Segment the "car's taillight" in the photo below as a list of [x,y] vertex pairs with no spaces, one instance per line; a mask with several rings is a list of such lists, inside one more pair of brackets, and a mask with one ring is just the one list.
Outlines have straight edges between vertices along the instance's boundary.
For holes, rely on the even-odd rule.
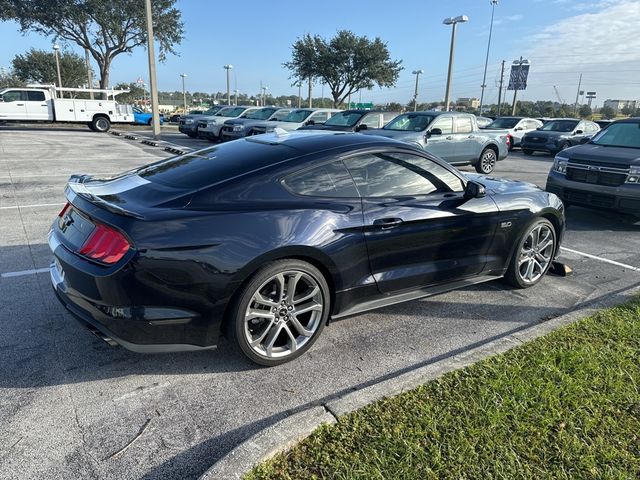
[[58,215],[59,218],[62,218],[67,211],[71,205],[68,201]]
[[79,253],[85,256],[103,263],[109,264],[113,264],[117,262],[127,253],[131,246],[127,240],[122,234],[115,230],[106,226],[98,224],[94,229],[82,246]]
[[508,149],[511,145],[512,141],[512,137],[509,135],[507,135],[506,138],[506,142]]

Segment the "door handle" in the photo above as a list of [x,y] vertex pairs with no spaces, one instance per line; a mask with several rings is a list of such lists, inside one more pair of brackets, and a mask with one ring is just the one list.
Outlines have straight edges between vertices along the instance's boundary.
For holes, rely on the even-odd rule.
[[386,229],[391,228],[398,226],[403,223],[403,220],[400,218],[391,217],[393,218],[386,218],[378,219],[374,220],[373,225],[381,227],[382,229]]
[[444,138],[447,140],[452,140],[453,137],[452,136],[448,136]]
[[24,106],[24,103],[17,103],[19,104],[15,104],[18,106]]

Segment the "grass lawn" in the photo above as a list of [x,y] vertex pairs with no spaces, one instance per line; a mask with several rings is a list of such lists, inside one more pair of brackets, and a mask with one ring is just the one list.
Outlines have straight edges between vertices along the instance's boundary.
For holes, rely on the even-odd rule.
[[323,426],[294,448],[257,467],[245,478],[252,479],[441,479],[535,479],[640,479],[640,297],[626,304],[606,310],[516,349],[447,375],[407,393],[381,401],[343,417],[333,426]]

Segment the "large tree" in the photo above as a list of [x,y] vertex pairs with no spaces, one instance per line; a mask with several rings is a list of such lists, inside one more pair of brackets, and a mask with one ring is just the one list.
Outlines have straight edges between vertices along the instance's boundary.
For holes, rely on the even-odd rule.
[[590,118],[592,115],[592,111],[591,107],[587,104],[582,104],[584,105],[581,105],[578,111],[579,116],[582,118]]
[[[55,53],[41,50],[32,49],[21,55],[16,55],[12,62],[14,72],[16,76],[25,82],[30,82],[46,84],[57,84],[57,75]],[[72,52],[62,52],[59,57],[61,76],[63,86],[70,87],[77,87],[87,83],[87,71],[84,58]]]
[[616,115],[616,114],[615,110],[611,107],[607,106],[603,106],[600,110],[600,112],[601,116],[605,119],[613,119]]
[[317,35],[312,36],[308,34],[296,41],[293,45],[292,60],[283,64],[291,71],[294,79],[319,79],[329,87],[335,108],[352,94],[363,89],[369,89],[375,86],[384,87],[394,86],[402,69],[401,60],[392,60],[386,43],[377,37],[371,41],[367,36],[358,37],[352,31],[342,30],[328,41]]
[[[120,54],[132,52],[135,48],[147,44],[144,0],[0,0],[0,20],[12,20],[18,22],[22,32],[34,32],[73,43],[88,50],[97,63],[100,76],[100,88],[109,88],[109,72],[113,59]],[[154,32],[155,38],[159,45],[159,57],[162,62],[168,53],[176,53],[174,47],[183,39],[183,25],[180,12],[174,5],[176,0],[152,0]]]

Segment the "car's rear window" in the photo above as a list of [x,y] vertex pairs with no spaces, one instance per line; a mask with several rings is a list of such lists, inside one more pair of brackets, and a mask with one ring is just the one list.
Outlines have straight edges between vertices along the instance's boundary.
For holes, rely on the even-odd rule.
[[222,144],[185,155],[164,160],[143,167],[136,171],[138,175],[150,181],[177,188],[192,189],[200,189],[232,178],[289,158],[296,156],[296,150],[288,146],[280,144],[267,144],[243,140]]

